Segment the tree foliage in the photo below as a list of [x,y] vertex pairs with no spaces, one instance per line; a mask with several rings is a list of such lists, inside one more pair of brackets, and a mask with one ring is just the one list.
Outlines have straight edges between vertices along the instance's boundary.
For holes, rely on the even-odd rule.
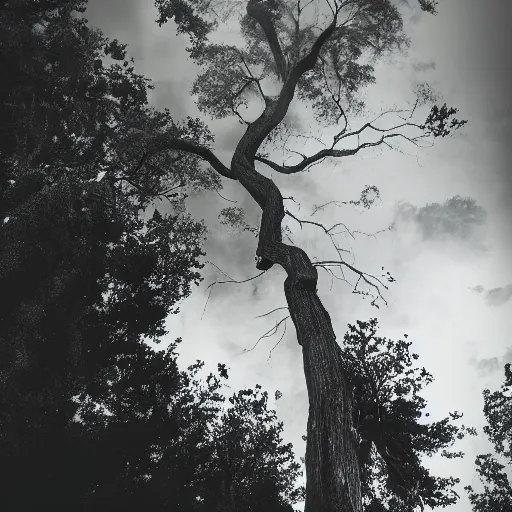
[[473,429],[455,425],[454,421],[463,416],[456,411],[440,421],[428,422],[428,413],[423,412],[427,404],[420,393],[434,378],[425,369],[414,366],[414,360],[418,359],[418,355],[410,352],[411,342],[402,340],[394,341],[377,336],[378,323],[375,318],[366,322],[358,321],[356,325],[349,325],[349,330],[344,337],[343,354],[343,363],[353,394],[353,423],[358,439],[363,494],[366,511],[387,511],[391,512],[423,510],[425,505],[431,508],[444,507],[455,503],[459,497],[453,488],[460,479],[435,477],[423,466],[422,457],[440,453],[447,458],[463,457],[462,452],[454,452],[447,449],[468,432],[474,435]]
[[[10,98],[13,145],[2,147],[2,170],[0,248],[0,287],[2,294],[0,324],[2,351],[2,399],[12,406],[18,402],[17,394],[31,397],[35,404],[26,411],[31,415],[40,407],[42,416],[50,404],[45,402],[44,383],[57,379],[60,386],[70,392],[79,387],[82,376],[96,371],[89,367],[88,356],[121,341],[127,334],[138,339],[162,335],[165,318],[190,291],[190,283],[199,281],[201,247],[205,228],[182,212],[162,216],[157,211],[149,221],[140,216],[140,208],[148,197],[128,189],[114,174],[98,179],[109,163],[104,139],[102,143],[103,161],[95,161],[86,143],[90,138],[96,140],[110,129],[98,105],[86,102],[80,93],[67,88],[60,95],[48,96],[60,83],[70,85],[76,77],[76,88],[84,87],[79,74],[59,76],[50,71],[44,72],[45,43],[53,34],[35,31],[20,18],[19,33],[11,26],[1,34],[13,37],[3,48],[12,68],[18,63],[20,79],[5,95]],[[49,31],[69,32],[69,46],[62,46],[62,62],[80,64],[79,55],[87,63],[99,39],[89,35],[83,21],[74,18],[66,11],[61,18],[54,18]],[[91,51],[79,46],[74,60],[65,53],[75,49],[75,37],[77,45],[89,41]],[[16,37],[29,39],[32,34],[33,39],[26,47],[27,55],[17,53],[25,45],[16,43]],[[33,61],[42,72],[25,77],[26,69]],[[108,113],[122,119],[123,107],[117,106]],[[66,110],[66,97],[78,98],[72,109]],[[37,113],[31,105],[47,107]],[[125,84],[132,84],[128,70]],[[144,108],[145,96],[138,100]],[[84,71],[83,80],[87,83],[88,75]],[[115,169],[121,173],[124,168],[118,165]],[[132,98],[129,89],[125,98]],[[36,133],[45,124],[47,129]]]
[[474,512],[496,512],[512,509],[512,486],[510,476],[510,467],[512,463],[512,372],[510,363],[507,363],[504,368],[505,380],[500,389],[491,393],[488,389],[484,391],[484,414],[488,423],[483,430],[493,445],[495,454],[489,453],[477,456],[475,463],[477,472],[483,485],[483,492],[477,492],[470,486],[465,486]]

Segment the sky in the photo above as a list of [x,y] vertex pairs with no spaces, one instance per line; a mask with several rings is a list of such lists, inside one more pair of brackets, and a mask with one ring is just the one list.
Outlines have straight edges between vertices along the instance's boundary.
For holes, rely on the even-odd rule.
[[[310,172],[285,177],[258,167],[279,185],[284,197],[293,196],[296,202],[286,201],[286,207],[299,218],[308,219],[315,204],[356,199],[365,185],[377,185],[381,197],[369,211],[351,206],[329,206],[312,218],[327,225],[343,222],[351,229],[370,233],[385,230],[376,236],[339,237],[359,269],[380,275],[383,266],[396,280],[384,294],[388,305],[375,309],[348,285],[320,273],[319,295],[330,314],[338,341],[342,341],[347,324],[377,316],[380,336],[398,340],[406,333],[414,351],[419,354],[418,364],[433,374],[435,381],[424,392],[431,420],[440,420],[456,409],[465,413],[461,423],[481,429],[484,424],[482,390],[497,389],[503,379],[503,364],[512,361],[512,229],[512,171],[509,163],[512,157],[512,62],[504,49],[512,48],[511,3],[500,0],[440,0],[437,17],[422,14],[416,9],[407,11],[405,22],[411,45],[407,55],[393,57],[377,67],[377,82],[364,92],[370,109],[377,111],[383,106],[406,105],[413,84],[427,81],[441,92],[447,103],[460,109],[460,116],[470,122],[453,137],[443,139],[427,150],[402,145],[403,153],[387,149],[370,150],[353,157],[313,167]],[[284,324],[275,336],[256,341],[286,315],[282,309],[261,318],[256,317],[286,305],[283,290],[284,270],[274,267],[262,277],[243,284],[229,283],[206,288],[216,280],[225,279],[216,266],[237,281],[257,275],[254,263],[256,240],[250,233],[235,233],[218,223],[220,209],[236,205],[246,210],[248,224],[257,224],[258,208],[238,183],[224,179],[221,194],[234,204],[211,192],[190,198],[189,210],[208,224],[209,237],[205,247],[209,263],[203,269],[204,281],[181,306],[181,312],[168,320],[169,335],[158,348],[180,336],[184,340],[180,347],[180,362],[184,367],[198,359],[205,360],[207,372],[223,361],[230,369],[229,392],[260,383],[268,392],[280,419],[284,422],[286,440],[293,442],[297,456],[303,457],[308,405],[301,353],[291,321],[287,320],[285,334],[277,346]],[[226,165],[244,129],[235,118],[213,122],[198,111],[189,90],[198,70],[186,55],[187,39],[176,36],[172,22],[159,28],[155,21],[158,16],[152,0],[90,0],[86,18],[108,36],[127,44],[137,70],[153,80],[152,106],[170,109],[177,120],[188,115],[205,119],[216,138],[215,152]],[[479,489],[473,462],[477,454],[489,452],[489,442],[481,435],[461,441],[455,448],[466,452],[464,460],[431,459],[424,461],[437,476],[459,476],[461,500],[446,512],[463,512],[471,510],[462,486],[470,484]],[[290,218],[285,219],[295,243],[320,260],[334,257],[325,234],[311,226],[300,227]],[[312,122],[312,114],[294,101],[289,116],[303,127]],[[313,152],[317,146],[296,138],[290,147]],[[315,133],[328,143],[333,132],[324,129]],[[219,39],[237,41],[237,33],[225,31]],[[282,392],[282,397],[274,403],[274,391]],[[281,158],[282,152],[276,150],[271,156]]]

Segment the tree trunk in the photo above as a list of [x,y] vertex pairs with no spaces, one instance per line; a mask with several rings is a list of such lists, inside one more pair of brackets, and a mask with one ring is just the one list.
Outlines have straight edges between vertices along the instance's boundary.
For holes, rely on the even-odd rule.
[[[289,274],[285,282],[285,292],[291,316],[296,327],[298,342],[302,345],[304,369],[309,399],[309,413],[307,430],[306,465],[306,501],[305,512],[358,512],[362,510],[362,504],[356,441],[352,428],[351,398],[341,371],[341,350],[337,344],[329,316],[317,295],[316,290],[305,288],[303,279]],[[316,271],[306,254],[302,253],[303,262],[309,266],[312,273]],[[316,274],[314,281],[316,286]]]
[[273,181],[259,174],[244,155],[242,142],[235,152],[232,162],[232,170],[236,172],[239,181],[263,209],[257,251],[258,259],[257,268],[267,270],[274,264],[280,264],[287,273],[284,288],[290,314],[296,329],[298,342],[302,346],[304,368],[309,400],[309,414],[307,431],[306,466],[306,512],[362,512],[362,503],[356,441],[352,427],[352,400],[342,372],[341,350],[337,343],[329,315],[323,306],[316,292],[318,275],[308,256],[302,249],[282,243],[281,224],[284,214],[282,195]]

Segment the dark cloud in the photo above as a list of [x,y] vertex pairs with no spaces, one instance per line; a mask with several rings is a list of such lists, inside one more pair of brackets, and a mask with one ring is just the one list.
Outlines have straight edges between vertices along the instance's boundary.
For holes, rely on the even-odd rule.
[[429,62],[421,62],[413,63],[412,66],[415,71],[420,72],[424,72],[430,70],[434,70],[436,67],[436,63],[433,61]]
[[473,363],[477,370],[480,376],[484,377],[500,372],[502,373],[504,368],[505,364],[512,363],[512,347],[508,347],[504,355],[500,358],[496,357],[489,358],[485,358],[478,361],[474,361]]
[[451,239],[462,241],[469,241],[478,229],[485,225],[486,217],[486,212],[474,199],[461,197],[457,195],[442,203],[431,203],[419,208],[407,203],[400,206],[395,217],[395,222],[415,223],[424,239],[433,241]]
[[491,306],[499,306],[509,301],[512,297],[512,284],[509,284],[502,287],[497,287],[492,289],[486,290],[483,286],[479,285],[473,288],[473,292],[474,291],[481,294],[484,293],[487,303]]
[[482,376],[487,376],[492,374],[499,370],[501,366],[498,357],[494,357],[492,358],[482,359],[476,363],[476,367],[481,377]]

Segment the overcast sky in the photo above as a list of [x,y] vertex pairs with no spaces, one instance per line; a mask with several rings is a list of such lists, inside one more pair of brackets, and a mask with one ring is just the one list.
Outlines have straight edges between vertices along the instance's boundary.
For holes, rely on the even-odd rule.
[[[455,137],[444,139],[426,150],[403,146],[408,154],[378,149],[335,163],[316,166],[307,174],[283,176],[261,169],[276,181],[285,197],[293,196],[300,204],[286,203],[295,215],[307,219],[315,204],[355,199],[366,185],[378,185],[382,198],[369,212],[347,206],[332,206],[314,216],[329,225],[342,221],[352,229],[375,233],[395,222],[395,229],[373,237],[345,239],[359,269],[379,274],[383,265],[397,280],[385,295],[389,305],[376,310],[341,281],[333,283],[320,272],[319,293],[331,316],[338,340],[342,340],[348,324],[378,316],[381,336],[397,339],[407,333],[421,359],[417,361],[434,375],[435,381],[425,392],[431,419],[438,420],[454,410],[464,411],[464,424],[482,427],[483,388],[496,389],[503,380],[503,364],[512,361],[512,246],[512,169],[512,82],[511,60],[505,49],[512,48],[512,3],[502,0],[443,0],[436,18],[411,10],[405,19],[412,42],[408,55],[382,64],[377,71],[377,84],[366,91],[369,106],[377,111],[381,105],[405,105],[413,83],[427,81],[439,89],[447,103],[457,107],[469,124]],[[300,351],[292,324],[289,319],[285,336],[267,359],[280,335],[262,340],[252,352],[242,353],[284,316],[282,310],[263,318],[253,318],[286,304],[283,291],[284,271],[275,267],[261,278],[245,284],[222,284],[214,287],[202,319],[209,284],[224,277],[210,264],[204,268],[205,281],[182,305],[180,314],[169,320],[169,341],[181,335],[180,362],[184,366],[202,358],[210,370],[223,361],[231,368],[229,383],[234,390],[260,383],[273,398],[275,389],[284,394],[274,407],[285,424],[285,434],[294,444],[297,456],[303,456],[307,414],[307,397]],[[128,44],[138,71],[152,79],[156,86],[150,101],[158,108],[168,107],[176,118],[200,115],[188,91],[198,69],[187,59],[185,38],[175,36],[172,23],[158,28],[153,0],[90,0],[86,18],[106,34]],[[191,199],[190,210],[206,221],[211,233],[206,247],[207,258],[237,281],[258,274],[254,266],[255,238],[249,234],[237,235],[220,226],[216,217],[222,208],[232,205],[213,193]],[[490,449],[482,436],[461,442],[459,448],[467,453],[464,461],[436,459],[427,462],[438,476],[460,477],[460,502],[446,511],[463,512],[470,510],[462,485],[478,487],[473,464],[475,456]],[[236,119],[211,122],[205,117],[216,137],[217,154],[227,165],[242,131]],[[319,259],[333,258],[325,235],[311,227],[300,228],[288,219],[294,242]],[[225,180],[222,194],[247,211],[249,221],[256,222],[258,210],[238,183]],[[312,116],[295,104],[291,115],[305,126]],[[475,199],[465,209],[453,197],[458,195]],[[428,203],[439,203],[436,208],[424,209]],[[223,38],[236,38],[236,34],[222,34]],[[322,134],[328,144],[330,131]]]

